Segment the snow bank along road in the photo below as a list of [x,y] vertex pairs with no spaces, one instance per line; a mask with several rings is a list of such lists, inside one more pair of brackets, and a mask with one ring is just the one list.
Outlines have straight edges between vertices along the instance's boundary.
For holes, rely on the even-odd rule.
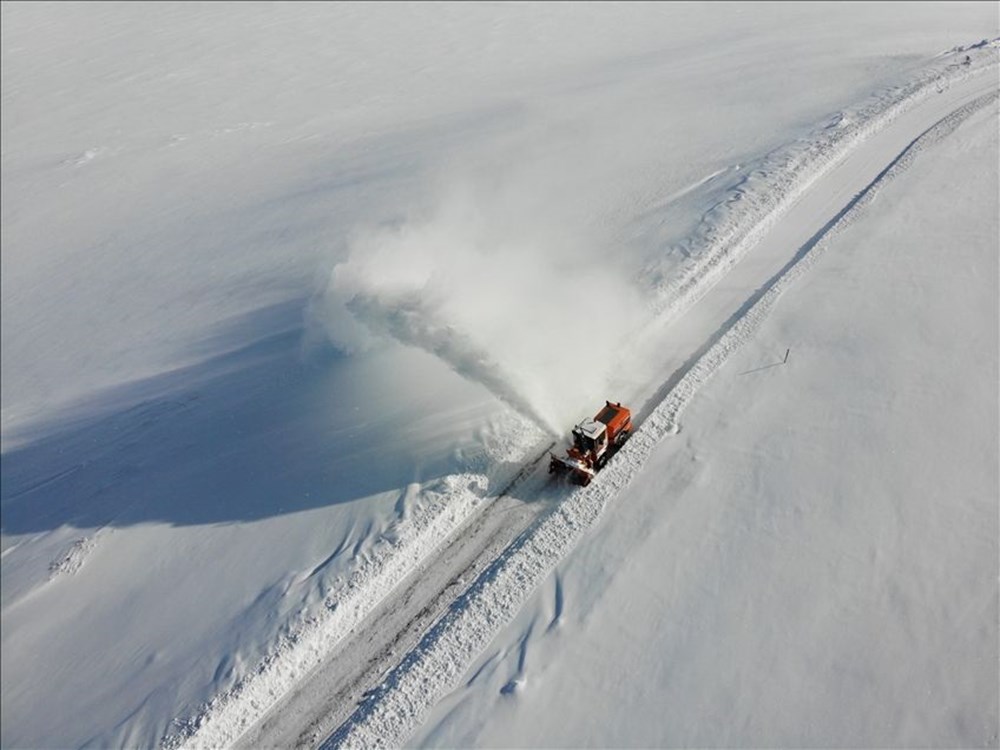
[[[679,413],[703,383],[750,334],[786,286],[813,262],[824,237],[870,196],[875,187],[926,140],[946,133],[949,125],[997,98],[996,43],[978,51],[973,66],[961,66],[947,60],[913,86],[899,91],[842,131],[810,145],[816,153],[768,175],[755,209],[720,224],[716,245],[705,252],[681,284],[662,290],[661,321],[641,339],[639,357],[652,350],[662,355],[651,363],[669,379],[622,384],[624,396],[640,407],[642,422],[633,439],[589,488],[572,490],[547,484],[542,460],[496,471],[489,484],[506,488],[492,496],[474,475],[454,477],[441,488],[438,513],[382,559],[352,578],[328,618],[290,639],[247,681],[209,707],[166,745],[325,746],[397,745],[403,741],[433,706],[460,678],[493,637],[602,513],[661,439],[675,431]],[[541,443],[534,454],[544,457]]]

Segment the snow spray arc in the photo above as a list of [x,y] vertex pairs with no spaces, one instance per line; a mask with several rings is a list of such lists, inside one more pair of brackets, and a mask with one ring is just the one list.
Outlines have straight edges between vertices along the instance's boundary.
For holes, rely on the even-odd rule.
[[608,252],[608,239],[582,219],[574,222],[542,210],[549,199],[525,200],[525,194],[536,196],[531,180],[513,175],[500,180],[500,187],[462,184],[443,197],[429,212],[397,224],[356,231],[347,257],[333,268],[326,290],[315,306],[326,334],[339,349],[350,352],[371,345],[373,334],[426,350],[464,378],[481,384],[500,400],[550,434],[561,435],[607,387],[619,369],[622,342],[648,318],[648,310],[624,266],[622,254]]
[[359,319],[374,329],[384,332],[401,342],[421,348],[442,360],[461,376],[481,384],[503,402],[547,431],[558,435],[558,431],[516,387],[516,378],[491,359],[489,353],[475,346],[470,337],[457,330],[454,326],[435,319],[432,308],[424,302],[420,293],[411,293],[399,296],[390,305],[373,295],[356,294],[347,304],[347,308]]

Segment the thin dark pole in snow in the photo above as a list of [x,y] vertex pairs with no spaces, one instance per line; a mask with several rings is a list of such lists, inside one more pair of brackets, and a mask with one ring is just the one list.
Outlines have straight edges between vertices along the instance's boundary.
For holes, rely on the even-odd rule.
[[790,348],[787,348],[784,358],[781,362],[777,362],[739,373],[739,375],[744,375],[779,366],[787,363],[790,352]]

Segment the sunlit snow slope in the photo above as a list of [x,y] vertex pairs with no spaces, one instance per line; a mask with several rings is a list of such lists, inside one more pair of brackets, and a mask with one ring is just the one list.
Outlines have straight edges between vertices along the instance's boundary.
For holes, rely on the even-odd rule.
[[764,323],[690,403],[679,434],[662,443],[581,544],[566,558],[514,623],[500,635],[412,741],[425,746],[661,747],[665,746],[850,747],[989,747],[998,740],[998,429],[998,112],[995,103],[916,154],[907,168],[880,187],[874,201],[829,240],[811,271],[783,294]]
[[[0,257],[2,504],[2,730],[4,747],[158,746],[190,738],[223,708],[258,707],[252,686],[291,688],[449,536],[489,507],[540,446],[617,389],[654,390],[658,373],[587,365],[612,361],[663,308],[720,208],[750,196],[762,164],[815,131],[849,129],[851,107],[912,81],[943,51],[998,35],[994,4],[836,5],[586,4],[157,4],[5,3],[0,7],[2,130],[2,253]],[[583,303],[610,290],[627,298],[585,335]],[[593,579],[592,601],[613,596],[598,575],[568,587],[567,618]],[[641,543],[607,518],[602,525],[619,554]],[[466,733],[468,725],[434,719],[431,731]],[[944,412],[929,408],[924,431],[930,440]],[[509,508],[530,518],[539,508],[507,498]],[[233,734],[260,716],[244,710],[225,738]],[[310,658],[282,659],[303,644],[316,646]],[[538,722],[529,744],[553,738]]]

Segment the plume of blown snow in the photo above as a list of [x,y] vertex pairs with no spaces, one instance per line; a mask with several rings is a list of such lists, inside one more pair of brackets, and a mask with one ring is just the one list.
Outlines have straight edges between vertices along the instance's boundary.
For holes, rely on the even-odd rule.
[[386,337],[433,354],[458,374],[483,386],[504,403],[549,432],[559,434],[605,398],[617,355],[630,333],[639,327],[646,313],[624,265],[585,214],[586,201],[575,201],[574,186],[582,181],[581,171],[568,168],[567,155],[554,159],[531,159],[525,168],[494,168],[452,182],[433,207],[398,225],[358,230],[345,260],[334,267],[318,309],[327,336],[342,351],[353,352]]

